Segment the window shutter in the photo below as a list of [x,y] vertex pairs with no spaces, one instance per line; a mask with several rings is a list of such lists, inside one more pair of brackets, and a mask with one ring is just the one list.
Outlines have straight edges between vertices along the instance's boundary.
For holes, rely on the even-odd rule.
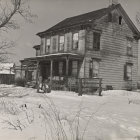
[[46,38],[43,38],[42,51],[43,54],[45,54],[46,41]]
[[93,65],[92,61],[89,61],[89,78],[92,78],[93,72]]
[[40,49],[40,53],[42,56],[43,52],[43,38],[41,38],[41,42]]
[[54,53],[56,50],[56,38],[53,38],[53,47],[52,48]]
[[79,49],[80,51],[84,51],[85,49],[85,30],[80,30],[79,33]]
[[97,49],[100,50],[100,34],[98,32],[97,37]]
[[67,50],[70,50],[70,36],[67,36]]

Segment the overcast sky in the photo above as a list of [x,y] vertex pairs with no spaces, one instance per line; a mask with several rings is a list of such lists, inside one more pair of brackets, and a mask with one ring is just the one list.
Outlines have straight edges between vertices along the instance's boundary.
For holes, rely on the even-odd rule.
[[[108,7],[111,0],[31,0],[30,3],[31,9],[33,12],[35,14],[39,17],[35,19],[33,24],[30,24],[23,22],[20,23],[20,29],[15,31],[9,31],[8,34],[9,35],[11,40],[15,40],[16,41],[16,45],[14,49],[11,51],[15,54],[11,57],[11,61],[16,62],[16,63],[20,60],[24,58],[35,56],[35,52],[33,48],[31,48],[35,45],[40,44],[40,38],[35,35],[39,32],[43,31],[56,24],[65,18],[77,15],[96,10],[101,8]],[[135,20],[135,16],[137,11],[140,11],[140,0],[119,0],[119,2],[132,20],[132,21],[136,23]]]

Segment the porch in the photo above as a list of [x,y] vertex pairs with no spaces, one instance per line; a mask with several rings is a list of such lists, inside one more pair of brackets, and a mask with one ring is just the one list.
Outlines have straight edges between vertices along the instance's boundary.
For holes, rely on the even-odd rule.
[[85,56],[77,54],[69,53],[56,53],[58,54],[53,54],[49,55],[41,56],[33,58],[28,58],[23,61],[21,61],[22,65],[22,69],[24,66],[25,72],[25,76],[27,83],[32,82],[32,76],[30,76],[31,72],[31,68],[34,64],[34,69],[36,74],[35,79],[34,77],[36,85],[38,85],[39,79],[39,77],[42,77],[42,81],[49,79],[50,81],[51,89],[58,90],[67,90],[79,92],[84,91],[89,88],[96,89],[96,90],[101,87],[101,82],[99,78],[98,79],[92,78],[85,78],[83,73],[82,77],[80,74],[80,72],[81,70],[84,74],[84,67],[82,66],[84,57]]

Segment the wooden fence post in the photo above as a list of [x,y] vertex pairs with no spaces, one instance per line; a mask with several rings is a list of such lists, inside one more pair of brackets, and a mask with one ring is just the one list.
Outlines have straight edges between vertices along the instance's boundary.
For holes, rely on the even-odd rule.
[[103,96],[101,95],[102,89],[102,79],[100,77],[99,82],[99,96]]
[[83,79],[79,78],[78,87],[78,96],[82,96],[82,80]]

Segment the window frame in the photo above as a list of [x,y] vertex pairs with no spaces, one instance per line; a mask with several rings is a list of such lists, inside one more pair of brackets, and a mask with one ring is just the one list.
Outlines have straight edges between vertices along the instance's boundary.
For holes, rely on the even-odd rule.
[[[101,33],[99,32],[93,31],[93,50],[96,51],[100,51],[101,47],[100,46],[101,42],[100,44],[101,40]],[[96,43],[95,42],[95,34],[98,34],[99,36],[99,41],[96,40]],[[99,46],[95,47],[95,44],[97,45],[98,42],[99,44]]]
[[[130,38],[127,37],[127,54],[128,56],[133,56],[133,45],[132,44],[133,44],[133,40]],[[129,45],[131,45],[129,46]],[[131,46],[131,47],[130,47]]]
[[[126,63],[124,66],[124,80],[127,81],[132,81],[132,69],[133,64],[131,63]],[[131,69],[131,72],[128,72],[128,65]],[[129,78],[128,73],[131,74],[131,76]]]
[[[65,36],[64,35],[60,35],[59,38],[59,44],[58,51],[60,51],[60,52],[64,51],[65,38]],[[61,41],[61,37],[64,37],[64,41],[62,43]],[[62,47],[63,45],[62,49],[60,49],[62,44]]]
[[[45,53],[50,53],[51,42],[51,38],[46,38],[46,44]],[[47,41],[48,39],[50,43],[48,46]],[[47,52],[47,50],[48,50],[48,51]]]
[[[79,46],[79,32],[77,31],[78,32],[73,32],[72,37],[72,49],[74,50],[78,50]],[[78,34],[78,40],[74,40],[74,35],[77,34]],[[74,47],[75,45],[74,44],[76,43],[76,47]],[[75,41],[76,41],[77,42],[75,42]]]
[[[100,60],[99,60],[95,58],[94,57],[91,61],[90,59],[89,66],[89,78],[99,78],[99,74],[100,66]],[[96,62],[98,63],[98,74],[97,76],[94,75],[94,71],[97,70],[97,69],[94,68],[94,63]],[[95,61],[95,62],[94,62],[94,61]]]

